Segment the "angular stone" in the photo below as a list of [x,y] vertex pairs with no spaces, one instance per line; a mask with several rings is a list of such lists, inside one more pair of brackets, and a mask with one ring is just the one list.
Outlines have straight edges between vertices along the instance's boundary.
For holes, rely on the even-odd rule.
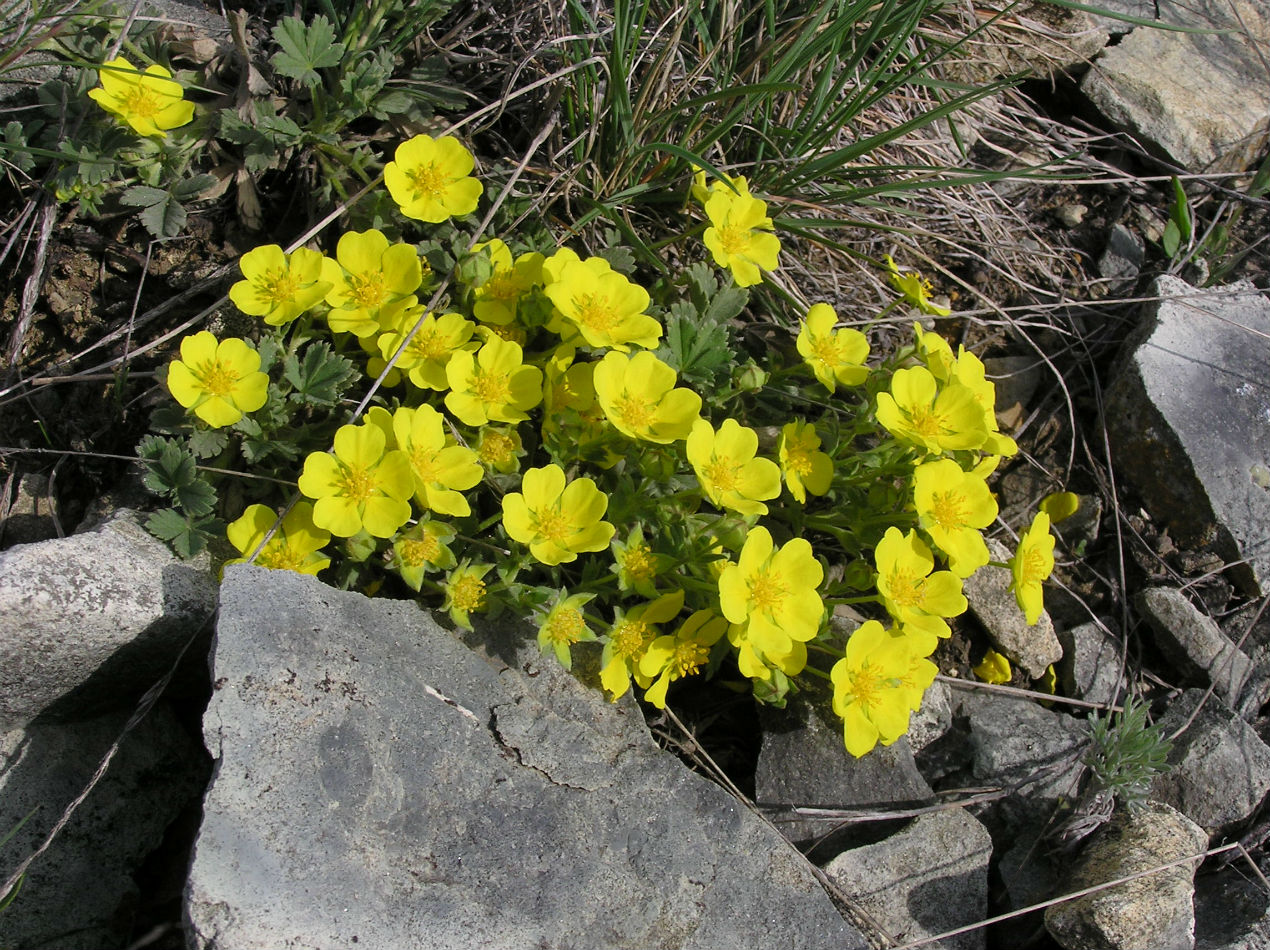
[[[31,950],[97,950],[122,946],[128,936],[139,892],[133,876],[148,853],[158,846],[169,823],[201,793],[208,774],[206,754],[163,704],[158,705],[125,737],[104,776],[80,806],[49,849],[31,865],[16,901],[0,915],[0,945]],[[69,723],[38,723],[0,736],[0,838],[14,828],[35,808],[35,814],[0,851],[0,885],[42,842],[70,802],[85,789],[104,754],[122,732],[130,713],[113,712],[91,720]]]
[[1035,799],[1054,798],[1072,794],[1079,771],[1076,767],[1090,731],[1087,723],[1062,713],[1046,709],[1033,700],[1019,697],[966,692],[960,699],[962,712],[969,717],[973,754],[973,771],[977,778],[1006,785],[1029,779],[1027,794]]
[[[904,944],[981,921],[987,916],[988,864],[992,854],[992,841],[985,827],[962,809],[952,809],[919,816],[908,827],[880,842],[843,852],[825,867],[826,873],[859,903],[895,939]],[[986,931],[979,929],[927,945],[935,950],[983,950]]]
[[[1192,950],[1194,943],[1193,876],[1201,858],[1047,908],[1044,921],[1050,934],[1067,950],[1086,950],[1092,946],[1112,950]],[[1151,802],[1134,809],[1122,808],[1085,848],[1065,885],[1064,892],[1071,892],[1155,868],[1205,851],[1208,841],[1203,830],[1167,805]]]
[[[1270,302],[1246,281],[1218,289],[1198,289],[1168,276],[1158,278],[1151,291],[1162,299],[1147,307],[1141,329],[1126,345],[1122,368],[1110,383],[1105,416],[1116,468],[1136,487],[1153,519],[1165,525],[1180,548],[1211,550],[1232,566],[1226,574],[1248,592],[1259,595],[1270,572],[1270,388],[1264,369],[1270,362]],[[1246,557],[1248,565],[1233,564]]]
[[1119,696],[1122,677],[1122,651],[1117,641],[1108,635],[1096,624],[1091,622],[1057,633],[1063,648],[1063,659],[1058,668],[1065,695],[1100,704],[1115,704]]
[[1229,640],[1214,620],[1200,612],[1180,591],[1170,588],[1151,588],[1138,593],[1134,601],[1155,634],[1156,643],[1188,684],[1204,686],[1214,683],[1216,694],[1231,706],[1237,705],[1240,693],[1252,670],[1252,661]]
[[[1062,658],[1062,648],[1055,634],[1053,624],[1046,612],[1042,612],[1036,624],[1030,626],[1009,588],[1013,576],[1008,569],[984,566],[964,582],[963,590],[972,612],[981,623],[996,648],[1035,679],[1043,675],[1048,667]],[[990,538],[988,545],[992,560],[1007,561],[1012,553],[998,542]]]
[[922,701],[921,708],[911,716],[909,730],[907,736],[909,746],[913,753],[917,754],[948,732],[952,723],[952,705],[949,688],[944,682],[936,680],[927,690]]
[[216,606],[216,586],[207,558],[185,563],[143,528],[136,513],[121,510],[113,520],[95,530],[65,538],[14,547],[0,553],[0,730],[15,729],[54,707],[61,718],[89,715],[131,704],[167,671],[183,645],[202,627]]
[[[911,749],[904,737],[890,746],[879,746],[859,759],[852,757],[843,746],[841,722],[830,712],[828,690],[812,688],[790,701],[785,710],[762,709],[763,739],[755,775],[756,801],[764,805],[811,806],[838,810],[866,806],[893,808],[905,803],[928,803],[934,792],[918,772]],[[809,842],[835,830],[833,821],[780,819],[778,827],[794,842]]]
[[[1151,797],[1177,808],[1213,836],[1233,830],[1256,809],[1270,788],[1270,750],[1251,726],[1213,696],[1209,696],[1195,718],[1173,744],[1168,760],[1169,769],[1155,778],[1151,786]],[[1205,694],[1203,690],[1191,689],[1172,704],[1160,721],[1162,734],[1169,737],[1188,720]]]
[[[216,691],[205,716],[205,739],[218,758],[217,775],[208,793],[187,892],[192,947],[275,948],[375,947],[382,948],[520,948],[539,945],[608,948],[748,946],[862,948],[866,939],[841,918],[805,863],[775,830],[653,743],[634,702],[611,704],[546,659],[506,666],[480,656],[411,603],[366,599],[287,572],[236,566],[225,571],[215,654]],[[488,655],[514,657],[514,648],[494,646]]]
[[1258,0],[1159,0],[1161,22],[1200,28],[1205,32],[1184,32],[1137,27],[1117,45],[1108,47],[1083,79],[1081,89],[1108,120],[1134,134],[1139,140],[1191,171],[1241,171],[1249,167],[1265,144],[1270,123],[1270,89],[1258,48],[1270,43],[1270,11]]

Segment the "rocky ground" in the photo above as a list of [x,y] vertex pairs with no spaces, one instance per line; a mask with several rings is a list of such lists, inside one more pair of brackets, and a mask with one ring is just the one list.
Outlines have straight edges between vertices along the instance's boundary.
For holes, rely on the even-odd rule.
[[[1082,495],[1082,512],[1059,527],[1061,562],[1041,623],[1029,628],[991,568],[967,592],[973,610],[938,657],[942,673],[906,739],[853,761],[814,695],[775,711],[717,695],[665,713],[604,701],[586,661],[571,676],[540,655],[527,631],[511,621],[458,638],[411,603],[368,599],[292,574],[235,566],[220,584],[210,557],[183,563],[139,526],[145,497],[120,461],[6,451],[0,599],[0,836],[29,818],[0,849],[0,874],[27,873],[16,902],[0,914],[0,947],[651,947],[1270,948],[1266,796],[1270,783],[1270,618],[1262,618],[1270,581],[1270,280],[1266,201],[1239,195],[1266,149],[1270,23],[1256,2],[1180,6],[1161,0],[1160,16],[1181,25],[1217,24],[1228,32],[1178,33],[1030,7],[1028,43],[984,42],[979,54],[994,75],[1027,63],[1051,78],[1034,83],[1032,131],[1075,142],[1084,122],[1100,131],[1087,163],[1120,169],[1097,183],[998,184],[984,192],[1022,220],[1010,246],[950,247],[937,260],[956,313],[940,329],[980,346],[999,387],[1001,422],[1026,451],[996,482],[1004,512],[1020,513],[1060,487]],[[7,445],[128,454],[144,427],[145,406],[111,406],[93,370],[125,333],[149,340],[194,315],[225,291],[234,247],[210,219],[155,255],[104,221],[57,231],[40,300],[2,398]],[[1134,808],[1118,801],[1090,764],[1097,720],[1139,692],[1173,748]],[[1170,171],[1195,172],[1196,253],[1163,254]],[[978,684],[968,670],[989,644],[1013,661],[1011,686]],[[978,155],[1028,165],[1027,155],[988,134]],[[1231,224],[1224,253],[1201,241],[1203,221]],[[1030,689],[1053,663],[1059,676],[1054,699]],[[1153,19],[1155,4],[1123,0],[1123,15]],[[7,316],[17,316],[21,281],[8,274]],[[1029,253],[1048,271],[1019,282]]]

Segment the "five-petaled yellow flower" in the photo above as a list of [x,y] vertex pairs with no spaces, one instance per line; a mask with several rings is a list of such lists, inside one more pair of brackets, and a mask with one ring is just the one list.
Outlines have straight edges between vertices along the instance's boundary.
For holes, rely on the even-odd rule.
[[889,254],[884,257],[887,266],[889,282],[908,302],[922,313],[933,316],[946,316],[952,313],[950,309],[933,303],[929,298],[932,289],[930,281],[923,279],[917,271],[902,273]]
[[313,452],[307,457],[298,484],[300,491],[314,501],[314,523],[339,537],[351,537],[363,530],[374,537],[389,538],[410,518],[411,510],[409,500],[416,488],[408,456],[398,449],[387,450],[387,440],[383,429],[372,423],[342,426],[334,436],[334,453]]
[[[304,574],[316,575],[330,564],[330,559],[319,550],[330,541],[330,533],[316,526],[312,519],[313,505],[301,500],[282,519],[277,530],[255,556],[254,563],[264,568],[289,570]],[[244,563],[262,542],[279,517],[272,509],[260,504],[252,504],[246,509],[241,517],[227,526],[226,533],[229,541],[244,557],[228,560],[226,564]]]
[[540,562],[549,565],[575,561],[579,553],[600,551],[607,547],[615,532],[614,526],[602,520],[608,505],[608,498],[590,478],[579,478],[567,484],[563,470],[554,463],[541,468],[532,468],[525,471],[520,492],[505,494],[502,504],[504,528],[510,538],[529,546],[531,554]]
[[543,281],[542,265],[545,258],[540,252],[526,252],[513,260],[510,249],[501,239],[493,239],[473,247],[474,252],[483,251],[489,255],[494,270],[490,277],[473,290],[472,312],[477,319],[484,323],[501,326],[511,324],[516,318],[520,300]]
[[930,454],[982,447],[988,436],[982,407],[971,389],[954,381],[938,389],[935,378],[927,368],[920,366],[897,370],[892,379],[890,393],[878,393],[876,419],[898,440],[924,449]]
[[823,579],[823,569],[812,553],[811,545],[805,538],[794,538],[776,550],[769,530],[756,526],[748,533],[737,563],[727,563],[718,580],[721,608],[729,623],[747,625],[744,636],[764,657],[779,665],[819,633],[824,607],[817,588]]
[[105,110],[121,119],[141,136],[166,138],[167,130],[186,125],[193,117],[195,104],[183,100],[183,90],[167,68],[157,64],[149,65],[143,73],[126,59],[118,57],[103,63],[99,70],[100,88],[89,90],[89,96]]
[[420,134],[402,143],[395,149],[394,160],[384,167],[384,180],[388,191],[405,216],[430,223],[440,223],[452,216],[466,215],[474,211],[483,189],[482,183],[471,175],[475,163],[472,154],[453,136],[432,137]]
[[730,418],[725,419],[717,433],[707,420],[698,418],[686,441],[686,454],[706,495],[715,506],[734,510],[744,515],[761,515],[769,512],[763,501],[777,497],[781,489],[780,468],[769,459],[756,458],[758,443],[757,433]]
[[710,224],[703,236],[704,243],[719,267],[730,269],[735,283],[739,287],[751,286],[762,282],[762,270],[772,271],[777,269],[781,242],[772,231],[772,220],[767,214],[765,202],[751,196],[745,177],[731,179],[738,192],[722,187],[714,188],[703,205]]
[[875,549],[874,556],[878,573],[877,586],[887,610],[904,632],[914,638],[915,650],[925,657],[934,651],[938,638],[950,637],[950,629],[943,618],[961,615],[968,608],[960,579],[950,571],[934,571],[934,558],[929,548],[913,530],[903,535],[897,527],[890,527]]
[[828,492],[833,474],[833,461],[826,453],[819,451],[821,442],[813,424],[799,420],[783,425],[778,442],[778,460],[789,491],[800,504],[805,503],[807,492],[820,497]]
[[671,636],[660,636],[653,640],[640,659],[638,669],[640,676],[654,682],[645,690],[645,699],[658,708],[665,708],[666,693],[671,682],[697,673],[708,661],[712,647],[727,631],[727,620],[710,610],[698,610]]
[[593,378],[595,395],[609,422],[622,433],[630,438],[661,444],[687,439],[699,417],[702,401],[699,395],[687,388],[675,388],[676,375],[673,369],[649,352],[641,351],[629,357],[617,352],[610,352],[594,367]]
[[874,619],[861,625],[850,637],[846,645],[844,657],[836,662],[830,673],[833,689],[832,707],[844,724],[844,743],[851,756],[860,757],[880,743],[890,746],[907,730],[910,716],[910,687],[904,682],[911,669],[911,657],[905,638],[891,635]]
[[645,313],[651,299],[645,289],[612,269],[606,260],[597,257],[572,261],[565,256],[550,270],[545,271],[545,276],[559,275],[545,286],[545,292],[558,311],[578,330],[587,345],[596,348],[610,348],[625,352],[633,345],[648,348],[656,347],[663,330],[657,320]]
[[350,332],[359,337],[367,337],[394,326],[402,313],[417,303],[415,292],[422,283],[422,266],[416,249],[411,245],[400,243],[391,245],[383,232],[372,229],[363,232],[345,232],[337,242],[336,259],[324,258],[322,277],[332,285],[325,298],[331,309],[327,317],[328,324],[334,332]]
[[276,243],[255,248],[240,259],[239,265],[245,279],[232,285],[229,291],[230,298],[242,313],[262,317],[265,323],[274,326],[282,326],[319,303],[332,288],[332,284],[322,279],[324,257],[318,252],[303,247],[287,255]]
[[[437,316],[429,312],[423,315],[421,325],[399,356],[396,365],[417,388],[443,391],[449,388],[446,369],[452,356],[459,350],[473,351],[478,344],[472,341],[475,324],[456,313],[447,313]],[[403,312],[397,319],[396,329],[380,334],[377,338],[378,349],[386,361],[393,356],[406,336],[420,319],[420,309],[411,308]]]
[[168,389],[179,404],[188,409],[213,428],[228,426],[238,422],[244,414],[261,408],[267,400],[268,376],[259,370],[261,356],[240,338],[229,338],[218,342],[210,331],[201,331],[183,339],[180,346],[181,358],[169,364],[167,376]]
[[424,404],[415,409],[402,407],[393,412],[392,425],[396,446],[408,456],[414,479],[414,498],[421,506],[443,514],[459,517],[471,514],[470,505],[461,493],[481,482],[484,472],[473,449],[455,443],[446,430],[444,417],[431,406]]
[[482,426],[491,421],[510,423],[520,422],[528,418],[528,411],[541,402],[543,374],[538,367],[523,364],[523,350],[515,343],[490,335],[475,354],[465,350],[456,351],[446,366],[446,375],[451,391],[445,396],[445,407],[467,426]]
[[836,312],[828,304],[818,303],[810,307],[796,341],[797,350],[822,384],[832,393],[838,384],[849,386],[860,385],[867,377],[869,369],[863,364],[869,353],[869,343],[863,333],[852,328],[834,329],[837,322]]
[[916,466],[913,479],[914,501],[921,526],[937,547],[947,555],[950,571],[964,579],[989,562],[990,556],[980,530],[991,524],[997,515],[998,506],[983,477],[973,472],[964,472],[952,459],[941,459]]
[[639,665],[648,648],[660,634],[658,624],[666,623],[678,616],[684,604],[684,591],[678,590],[624,612],[617,607],[614,624],[605,639],[601,661],[600,683],[615,703],[629,689],[632,676],[641,688],[647,689],[652,680],[640,672]]
[[1053,572],[1055,539],[1050,532],[1050,516],[1042,510],[1036,514],[1031,524],[1020,540],[1018,547],[1010,562],[1012,577],[1011,587],[1020,608],[1024,613],[1028,624],[1036,624],[1043,609],[1043,582]]

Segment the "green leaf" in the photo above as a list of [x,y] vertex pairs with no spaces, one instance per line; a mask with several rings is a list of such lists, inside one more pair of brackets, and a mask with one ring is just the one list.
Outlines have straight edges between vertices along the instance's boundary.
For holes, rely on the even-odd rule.
[[172,194],[175,199],[181,201],[193,200],[217,184],[217,180],[214,176],[206,174],[199,174],[179,182],[172,188]]
[[1175,256],[1179,246],[1181,235],[1177,224],[1172,220],[1167,222],[1161,237],[1161,245],[1166,255],[1171,258]]
[[139,216],[144,227],[156,238],[167,238],[176,236],[186,224],[187,212],[178,199],[170,192],[143,185],[136,185],[127,189],[120,197],[121,203],[142,209]]
[[747,290],[732,285],[721,290],[711,297],[702,315],[706,321],[716,324],[725,324],[739,315],[748,302],[749,294]]
[[190,434],[188,442],[190,449],[196,458],[205,459],[213,458],[221,453],[228,443],[228,432],[223,429],[196,429]]
[[331,352],[329,344],[322,342],[315,342],[308,345],[299,359],[296,355],[289,355],[284,359],[283,368],[284,378],[295,388],[290,400],[321,406],[333,406],[348,384],[355,372],[352,362]]
[[178,508],[195,518],[210,514],[216,505],[216,492],[212,486],[201,480],[196,480],[177,489],[172,495],[173,500]]
[[696,310],[684,301],[672,307],[666,323],[666,333],[663,345],[657,352],[657,356],[678,372],[684,381],[701,386],[709,386],[717,374],[733,362],[734,354],[729,345],[729,334],[726,326],[703,324]]
[[138,454],[146,466],[143,483],[147,489],[156,494],[170,496],[196,480],[197,472],[194,456],[185,446],[175,440],[157,436],[147,436],[138,444]]
[[145,524],[146,529],[154,536],[168,543],[178,555],[184,559],[192,558],[204,549],[213,535],[211,529],[217,524],[213,518],[191,518],[182,515],[173,508],[159,510],[152,514]]
[[3,133],[3,140],[0,145],[6,160],[22,172],[30,172],[35,166],[35,161],[28,147],[28,143],[22,125],[16,121],[11,121],[4,126]]
[[[1190,241],[1193,228],[1188,197],[1180,180],[1177,176],[1173,176],[1171,180],[1174,195],[1174,199],[1171,211],[1171,223],[1175,223],[1182,241]],[[1173,252],[1168,252],[1171,257]]]
[[298,16],[289,16],[280,21],[271,31],[273,38],[281,50],[269,60],[279,73],[299,81],[310,88],[314,87],[322,80],[315,70],[337,66],[341,63],[346,51],[344,44],[335,41],[335,33],[329,20],[325,16],[317,15],[307,27]]

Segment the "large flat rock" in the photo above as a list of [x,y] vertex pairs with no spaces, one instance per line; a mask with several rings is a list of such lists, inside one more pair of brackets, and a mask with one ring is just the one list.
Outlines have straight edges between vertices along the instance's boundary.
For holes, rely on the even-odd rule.
[[772,828],[653,744],[634,703],[610,704],[548,660],[504,666],[464,645],[412,603],[365,599],[286,572],[231,566],[223,583],[214,662],[217,688],[205,717],[205,740],[218,760],[186,894],[193,947],[297,949],[357,945],[378,948],[716,948],[720,947],[865,948],[865,938],[842,919],[801,858]]
[[1118,44],[1107,48],[1082,81],[1081,89],[1108,119],[1188,170],[1236,171],[1248,168],[1266,143],[1270,114],[1270,88],[1262,55],[1270,39],[1270,10],[1262,0],[1158,0],[1160,23],[1190,28],[1188,32],[1137,26]]
[[1152,519],[1164,524],[1180,547],[1213,551],[1229,563],[1248,560],[1231,568],[1228,575],[1249,593],[1260,595],[1270,578],[1270,376],[1270,301],[1245,281],[1223,288],[1197,289],[1174,277],[1160,277],[1151,291],[1161,299],[1147,306],[1141,331],[1125,345],[1127,357],[1109,387],[1105,413],[1115,466],[1137,489]]

